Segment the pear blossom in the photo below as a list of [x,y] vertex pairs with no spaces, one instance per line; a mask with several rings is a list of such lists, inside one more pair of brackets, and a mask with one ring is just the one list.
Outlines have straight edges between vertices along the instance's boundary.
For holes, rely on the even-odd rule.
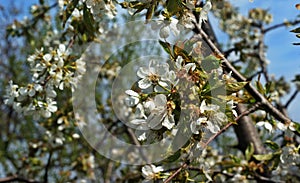
[[214,123],[211,121],[207,121],[207,127],[206,128],[212,133],[218,133],[216,132],[220,131],[220,126],[219,128],[218,124]]
[[174,116],[174,115],[170,113],[170,111],[167,106],[167,99],[165,95],[161,94],[155,96],[153,103],[155,107],[153,109],[152,107],[151,113],[148,117],[146,121],[147,121],[148,125],[151,129],[159,129],[163,126],[170,130],[175,125]]
[[47,118],[51,117],[51,113],[53,113],[57,111],[57,108],[58,110],[56,103],[57,105],[57,102],[50,98],[47,98],[46,101],[46,103],[41,101],[38,101],[38,105],[41,109],[40,112],[43,117]]
[[6,98],[4,101],[4,103],[8,105],[12,105],[14,102],[15,98],[19,97],[18,87],[19,89],[18,85],[12,83],[14,82],[10,80],[9,83],[9,84],[6,89],[6,94],[5,98]]
[[163,64],[158,63],[158,61],[154,60],[150,60],[148,67],[141,67],[137,72],[138,77],[139,77],[142,79],[138,81],[138,86],[142,89],[146,89],[150,87],[150,86],[154,84],[158,84],[164,87],[168,86],[169,85],[165,82],[170,78],[168,78],[169,74],[169,66],[167,63]]
[[177,70],[184,70],[188,72],[191,70],[192,71],[194,71],[196,68],[196,64],[194,63],[189,63],[184,65],[184,64],[182,56],[178,56],[175,63],[175,66]]
[[[149,101],[144,103],[142,109],[145,108],[150,112],[150,116],[146,116],[143,110],[141,115],[135,119],[134,118],[131,122],[132,124],[137,125],[139,130],[148,130],[150,129],[157,130],[163,127],[163,126],[167,128],[168,130],[172,129],[175,124],[174,115],[171,113],[172,111],[167,104],[167,99],[165,95],[161,94],[155,96],[154,100]],[[140,105],[138,103],[137,107],[142,105]]]
[[136,133],[138,136],[137,140],[138,139],[140,141],[145,141],[146,139],[146,132],[141,132],[143,133],[139,134],[136,132]]
[[139,98],[139,94],[132,90],[126,90],[125,93],[130,96],[126,98],[125,101],[126,105],[130,107],[134,106],[138,104],[140,99]]
[[216,112],[219,108],[219,106],[213,104],[209,104],[207,105],[204,99],[201,103],[200,108],[200,112],[203,113],[206,111]]
[[70,53],[69,50],[67,50],[65,45],[64,44],[60,44],[57,50],[57,53],[58,57],[65,59]]
[[152,29],[158,29],[159,27],[159,36],[164,39],[168,38],[169,37],[172,32],[174,36],[178,36],[180,34],[180,30],[178,24],[178,20],[172,17],[170,17],[167,21],[164,16],[160,15],[159,14],[158,20],[152,21],[151,24]]
[[164,170],[161,166],[157,166],[150,164],[151,165],[146,165],[142,167],[142,174],[145,179],[150,180],[155,179],[157,177],[158,173],[162,172]]
[[77,139],[81,138],[79,137],[81,136],[77,133],[73,133],[75,134],[72,134],[72,138]]
[[192,132],[192,133],[197,134],[199,134],[199,129],[200,131],[203,127],[205,123],[206,125],[207,121],[207,118],[205,117],[201,117],[196,120],[197,121],[192,121],[190,124],[190,128]]
[[260,122],[256,123],[256,126],[260,127],[264,127],[265,129],[269,131],[269,133],[272,133],[273,131],[273,126],[268,122],[262,121],[258,121]]

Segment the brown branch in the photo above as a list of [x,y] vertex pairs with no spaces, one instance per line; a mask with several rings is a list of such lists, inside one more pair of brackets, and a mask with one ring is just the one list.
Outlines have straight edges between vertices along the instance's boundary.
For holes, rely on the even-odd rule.
[[[195,24],[195,26],[199,32],[199,33],[203,39],[207,44],[213,51],[216,54],[221,58],[223,67],[228,71],[226,72],[232,72],[232,75],[238,82],[247,81],[247,78],[246,78],[236,70],[224,56],[211,40],[210,40],[208,36],[199,26],[200,25]],[[261,103],[264,108],[278,120],[284,123],[289,123],[291,120],[283,114],[277,109],[260,93],[249,83],[245,85],[245,89],[256,99],[256,101]]]
[[268,81],[269,83],[269,78],[266,66],[267,61],[265,56],[265,52],[264,37],[265,33],[263,31],[263,27],[260,27],[261,33],[261,35],[259,37],[258,50],[259,50],[258,54],[260,66],[261,66],[262,72],[267,83]]
[[44,183],[47,183],[48,181],[48,171],[50,166],[52,155],[52,151],[50,151],[49,155],[45,169],[44,179]]
[[241,104],[238,104],[237,109],[237,113],[242,116],[237,120],[238,125],[233,126],[234,128],[235,133],[238,139],[238,144],[239,145],[235,146],[243,152],[245,152],[246,148],[252,143],[254,146],[254,152],[257,154],[264,154],[266,151],[255,126],[251,118],[247,115],[241,115],[246,113],[248,113],[244,111],[247,111],[246,106]]
[[[134,144],[139,147],[140,145],[141,147],[141,144],[136,137],[136,136],[132,129],[128,127],[127,126],[126,130],[131,139],[132,139]],[[148,159],[143,150],[142,152],[142,149],[139,149],[140,154],[145,161],[146,162],[148,163]]]
[[292,95],[284,106],[285,109],[287,109],[290,104],[296,97],[298,93],[298,90],[296,90]]
[[[225,131],[231,126],[236,123],[232,122],[231,122],[226,125],[219,131],[213,135],[213,136],[209,138],[207,142],[202,145],[202,148],[204,148],[217,137]],[[166,183],[167,183],[173,179],[176,175],[180,173],[181,170],[185,168],[192,169],[193,169],[192,167],[188,167],[188,163],[186,162],[181,166],[170,176],[163,182]],[[252,106],[252,107],[245,111],[235,118],[235,121],[237,121],[242,118],[242,117],[251,113],[257,109],[261,104],[262,103],[258,103]]]
[[[232,122],[231,122],[226,125],[219,131],[210,137],[202,146],[202,148],[206,148],[209,143],[211,142],[217,137],[224,132],[231,126],[236,123]],[[243,117],[255,111],[261,104],[259,103],[257,103],[247,110],[243,112],[238,116],[235,119],[236,122],[240,120]]]
[[113,163],[114,162],[110,161],[109,162],[107,166],[104,180],[104,183],[110,183],[111,182],[110,178],[112,177]]
[[16,182],[33,183],[41,183],[41,182],[30,179],[26,179],[18,176],[16,174],[15,176],[11,176],[2,178],[0,178],[0,183],[3,183]]
[[175,176],[179,174],[182,169],[185,169],[188,165],[189,164],[185,162],[182,166],[181,166],[171,175],[162,183],[167,183],[171,181]]
[[264,28],[262,32],[265,33],[266,33],[277,28],[284,27],[290,25],[292,26],[300,23],[300,20],[297,20],[293,21],[285,22],[278,24],[274,25],[265,29]]

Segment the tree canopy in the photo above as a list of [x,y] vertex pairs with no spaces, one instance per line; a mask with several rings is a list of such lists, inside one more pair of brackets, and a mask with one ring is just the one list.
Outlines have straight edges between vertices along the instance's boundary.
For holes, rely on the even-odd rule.
[[[290,43],[296,47],[300,38],[299,15],[278,24],[272,23],[273,17],[269,10],[258,7],[249,10],[246,14],[238,9],[232,1],[224,0],[126,0],[122,1],[108,0],[40,0],[30,5],[30,11],[23,18],[22,7],[17,4],[0,4],[0,11],[2,19],[1,30],[0,81],[2,85],[0,103],[1,108],[0,135],[0,182],[166,182],[300,182],[300,123],[289,117],[290,104],[294,102],[300,88],[300,75],[296,73],[292,82],[283,77],[273,77],[268,68],[270,61],[266,52],[271,45],[266,44],[265,36],[282,26],[287,28],[284,34],[296,34],[295,41]],[[228,36],[228,42],[222,42],[216,35],[217,28]],[[219,25],[211,26],[211,18]],[[298,3],[290,9],[300,9]]]

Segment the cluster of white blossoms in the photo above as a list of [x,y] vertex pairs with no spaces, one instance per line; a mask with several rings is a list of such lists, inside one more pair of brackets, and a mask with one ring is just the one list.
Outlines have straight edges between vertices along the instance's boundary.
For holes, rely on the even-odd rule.
[[[124,100],[127,106],[135,108],[135,112],[134,117],[130,122],[131,124],[135,125],[138,130],[158,130],[164,127],[169,130],[171,130],[175,124],[174,116],[172,113],[174,109],[172,103],[172,101],[168,101],[168,94],[171,89],[171,87],[176,85],[176,76],[174,71],[170,71],[168,63],[160,63],[155,60],[150,60],[148,67],[140,67],[136,74],[141,78],[138,82],[138,87],[143,90],[150,90],[152,89],[154,93],[158,93],[153,97],[147,97],[147,100],[143,100],[142,97],[149,94],[141,94],[136,92],[132,90],[127,90],[125,93],[129,96]],[[149,132],[144,132],[139,135],[138,139],[142,141],[147,139],[145,134]]]
[[281,150],[280,160],[279,165],[276,169],[272,171],[272,180],[276,181],[281,182],[282,177],[290,175],[295,176],[295,177],[299,175],[299,171],[300,171],[299,167],[300,161],[300,153],[299,155],[300,150],[300,146],[299,144],[297,148],[295,145],[296,144],[290,144],[288,145],[283,147]]
[[44,49],[37,50],[33,55],[29,56],[27,60],[29,64],[32,74],[31,83],[26,86],[19,86],[10,81],[6,89],[5,104],[10,105],[17,111],[25,114],[26,115],[31,115],[37,118],[41,116],[48,118],[52,115],[51,114],[57,111],[57,103],[55,99],[57,95],[56,89],[62,90],[66,87],[74,90],[79,80],[85,72],[85,62],[79,59],[75,61],[73,61],[69,50],[62,44],[60,44],[57,49],[50,49],[48,53],[44,53]]
[[94,19],[100,19],[104,13],[108,18],[110,18],[111,19],[115,17],[117,13],[116,11],[115,4],[114,6],[113,1],[109,0],[105,1],[101,0],[81,0],[81,2],[86,3],[86,5],[90,10],[94,17]]
[[205,100],[204,102],[203,100],[200,106],[200,113],[204,116],[199,117],[196,121],[192,121],[190,125],[190,126],[192,133],[197,134],[199,134],[199,131],[204,127],[210,131],[212,133],[218,133],[216,132],[220,131],[220,126],[223,126],[227,119],[226,115],[222,112],[219,111],[219,106],[212,104],[206,104]]
[[194,2],[190,1],[187,1],[187,5],[186,6],[191,10],[189,11],[184,11],[180,17],[176,18],[170,17],[166,18],[165,16],[161,15],[159,15],[158,20],[151,22],[151,25],[152,29],[158,29],[159,27],[159,36],[164,39],[168,38],[171,34],[171,32],[174,36],[178,36],[180,33],[184,28],[189,29],[193,29],[197,23],[200,28],[202,24],[203,23],[207,21],[207,19],[208,13],[212,7],[211,1],[207,1],[201,10],[200,13],[198,20],[199,20],[198,23],[195,16],[192,11],[196,9],[195,8]]
[[[155,60],[150,60],[148,67],[140,67],[137,72],[137,76],[141,79],[137,80],[138,90],[126,90],[127,97],[124,102],[131,110],[130,124],[132,124],[137,130],[136,132],[138,140],[143,141],[154,138],[155,133],[152,132],[164,128],[164,130],[170,132],[175,129],[177,129],[175,119],[174,111],[176,107],[176,96],[174,99],[174,92],[176,93],[181,86],[178,84],[182,78],[189,80],[191,76],[189,75],[194,72],[196,68],[196,63],[184,63],[183,58],[179,55],[174,64],[173,70],[171,70],[168,63],[161,63]],[[227,121],[227,116],[221,111],[219,106],[212,104],[207,104],[205,100],[202,100],[200,107],[195,105],[194,109],[199,112],[193,112],[193,116],[190,121],[190,129],[193,134],[199,134],[199,131],[205,128],[212,133],[217,133],[220,129]],[[234,112],[234,108],[233,104],[227,104]],[[193,98],[197,98],[197,93],[195,93]],[[185,88],[188,90],[193,90],[193,85],[192,88]]]

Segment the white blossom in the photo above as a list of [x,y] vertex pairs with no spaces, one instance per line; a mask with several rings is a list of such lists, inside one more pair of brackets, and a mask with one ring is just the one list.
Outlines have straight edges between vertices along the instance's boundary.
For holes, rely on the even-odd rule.
[[72,138],[77,139],[81,138],[80,137],[80,135],[76,133],[74,133],[73,135],[72,133]]
[[192,133],[197,134],[199,134],[199,130],[203,128],[204,124],[208,123],[207,122],[207,118],[205,117],[201,117],[199,118],[195,121],[192,121],[190,124],[190,128],[192,132]]
[[63,138],[56,137],[55,139],[55,143],[59,145],[63,145],[64,138],[63,140]]
[[151,165],[146,165],[142,167],[142,175],[143,175],[145,179],[149,180],[154,179],[157,177],[158,173],[162,172],[164,170],[161,166],[157,166],[150,164]]
[[218,133],[216,132],[220,131],[220,129],[219,125],[214,122],[214,123],[211,121],[207,121],[207,127],[206,128],[212,133]]
[[169,66],[167,63],[163,64],[158,63],[158,61],[154,60],[150,60],[148,67],[141,67],[137,72],[138,77],[142,78],[140,79],[142,80],[138,81],[138,85],[141,89],[145,89],[149,88],[152,84],[158,84],[164,87],[168,86],[168,85],[165,81],[169,80],[168,75],[169,77]]
[[174,117],[173,115],[169,113],[167,105],[167,99],[165,95],[161,94],[155,96],[153,103],[155,107],[151,110],[151,114],[148,117],[146,121],[147,121],[148,125],[151,129],[159,129],[163,126],[170,130],[175,124]]
[[130,96],[126,98],[125,97],[125,102],[127,106],[131,107],[136,105],[138,104],[140,99],[139,98],[139,94],[132,90],[126,90],[125,93]]
[[138,134],[138,138],[136,138],[140,141],[145,141],[146,139],[146,132],[142,132],[141,134]]
[[269,133],[272,133],[273,131],[273,126],[268,122],[262,121],[258,121],[260,122],[256,123],[256,126],[261,127],[263,127],[269,131]]
[[6,93],[4,103],[8,105],[12,105],[14,102],[15,98],[19,97],[18,86],[18,85],[13,84],[13,80],[12,82],[10,79],[9,84],[6,89]]
[[209,104],[207,105],[205,101],[206,100],[203,100],[200,106],[200,112],[203,113],[206,111],[210,111],[215,112],[219,109],[219,106],[213,104]]
[[197,64],[193,63],[184,64],[182,56],[178,56],[175,62],[175,66],[177,70],[186,70],[184,71],[189,72],[190,70],[193,71],[196,69],[196,65]]

